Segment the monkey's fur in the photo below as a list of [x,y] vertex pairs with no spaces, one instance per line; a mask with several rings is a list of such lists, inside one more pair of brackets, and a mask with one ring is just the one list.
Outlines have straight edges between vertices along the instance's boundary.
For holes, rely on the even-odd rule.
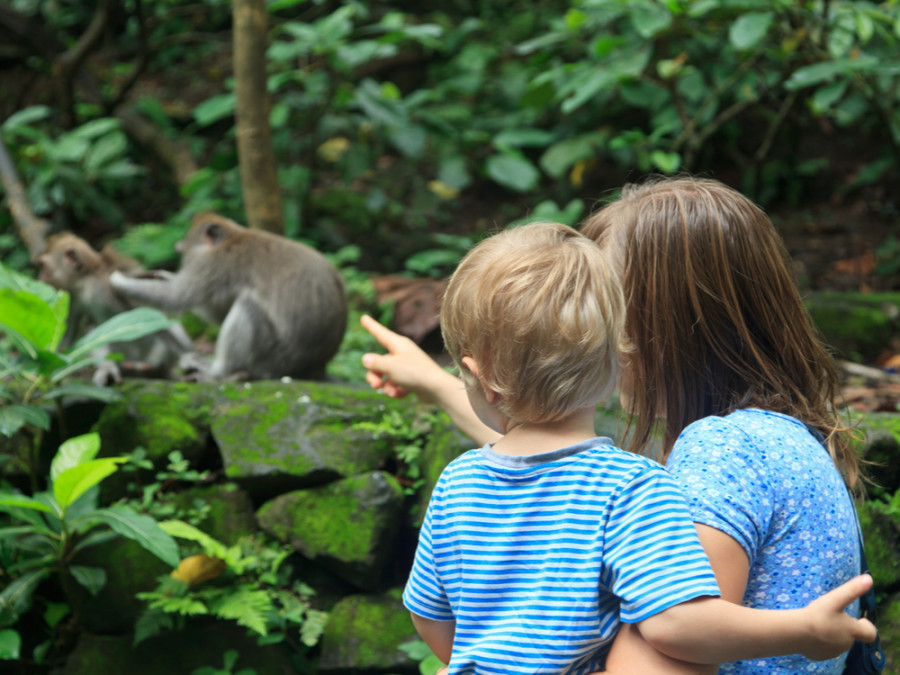
[[194,218],[191,230],[176,246],[182,257],[179,272],[166,278],[133,278],[117,271],[110,276],[113,288],[135,302],[152,306],[171,313],[193,311],[204,319],[221,325],[214,358],[209,374],[213,379],[273,379],[285,376],[312,379],[324,377],[325,365],[339,349],[347,324],[347,302],[343,281],[337,270],[323,255],[311,248],[282,236],[247,228],[217,214],[201,214]]
[[[68,291],[71,299],[69,319],[64,344],[69,344],[89,330],[117,314],[137,306],[118,293],[110,286],[110,275],[114,272],[137,273],[142,269],[138,262],[120,253],[108,245],[98,252],[83,239],[68,231],[49,236],[43,253],[36,260],[39,270],[38,279],[58,289]],[[175,325],[170,328],[131,342],[113,343],[99,351],[102,356],[115,352],[122,353],[126,359],[118,365],[111,361],[102,362],[93,376],[96,384],[107,384],[111,381],[119,381],[122,374],[162,377],[167,375],[180,356],[192,350],[193,345],[181,326]]]

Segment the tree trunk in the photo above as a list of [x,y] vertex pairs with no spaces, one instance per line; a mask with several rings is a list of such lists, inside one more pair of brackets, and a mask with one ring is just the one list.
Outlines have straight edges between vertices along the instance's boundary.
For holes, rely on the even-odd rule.
[[16,169],[3,141],[0,138],[0,181],[7,193],[8,205],[19,233],[28,250],[32,260],[36,260],[45,248],[46,238],[51,228],[50,222],[35,215],[30,206],[23,186],[18,176]]
[[248,226],[282,234],[284,230],[281,198],[275,157],[272,147],[269,120],[270,107],[267,88],[266,55],[267,36],[265,0],[234,0],[234,67],[236,98],[236,131],[242,186]]

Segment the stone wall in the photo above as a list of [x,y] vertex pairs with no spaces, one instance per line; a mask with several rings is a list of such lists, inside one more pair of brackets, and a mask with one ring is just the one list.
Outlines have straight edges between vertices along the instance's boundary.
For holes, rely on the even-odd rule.
[[[103,408],[94,422],[84,408],[71,407],[69,427],[93,425],[101,437],[103,455],[125,455],[140,447],[156,468],[165,467],[168,454],[176,449],[196,468],[210,470],[214,479],[202,485],[173,486],[169,496],[177,506],[203,502],[211,506],[200,528],[229,545],[248,533],[264,531],[295,550],[299,577],[317,591],[313,601],[331,616],[319,645],[303,652],[304,673],[418,674],[418,665],[402,647],[417,638],[399,596],[415,549],[416,534],[430,490],[446,463],[472,445],[439,413],[410,399],[396,401],[361,387],[300,382],[209,384],[132,381],[121,386],[122,400]],[[185,630],[164,633],[133,647],[131,631],[142,606],[134,593],[154,588],[158,576],[167,572],[160,562],[129,541],[118,540],[98,549],[92,562],[111,570],[106,588],[95,598],[84,597],[83,619],[86,626],[63,674],[130,673],[134,675],[189,674],[195,667],[217,665],[227,648],[240,652],[239,668],[251,668],[259,675],[298,672],[295,655],[285,643],[261,646],[234,623],[201,619],[187,621]],[[895,495],[893,508],[885,501],[863,503],[860,512],[881,607],[883,640],[890,659],[888,672],[900,672],[900,498],[896,497],[900,475],[900,416],[874,414],[865,419],[866,442],[859,448],[882,462],[872,470],[883,494]],[[398,414],[417,430],[422,454],[413,468],[398,457],[398,445],[412,442],[408,434],[399,439],[384,431],[383,419]],[[598,432],[616,438],[622,433],[617,413],[600,410],[597,417]],[[103,500],[111,502],[125,494],[125,475],[104,482]]]

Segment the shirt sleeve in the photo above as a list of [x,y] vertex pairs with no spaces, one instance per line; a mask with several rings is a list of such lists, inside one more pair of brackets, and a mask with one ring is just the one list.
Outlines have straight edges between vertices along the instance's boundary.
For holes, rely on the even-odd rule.
[[438,621],[454,621],[454,615],[436,568],[435,554],[432,544],[432,523],[436,512],[440,513],[440,489],[441,485],[440,480],[432,496],[422,525],[412,568],[403,595],[404,605],[412,612],[422,617]]
[[763,544],[774,510],[774,500],[771,492],[765,453],[758,450],[749,435],[732,422],[715,417],[701,420],[687,427],[675,444],[665,467],[685,494],[693,520],[729,535],[739,543],[752,563]]
[[680,489],[661,467],[647,466],[618,492],[611,504],[605,532],[604,549],[604,584],[620,600],[620,620],[626,623],[636,623],[680,603],[703,596],[719,596],[720,592],[707,557],[701,545]]

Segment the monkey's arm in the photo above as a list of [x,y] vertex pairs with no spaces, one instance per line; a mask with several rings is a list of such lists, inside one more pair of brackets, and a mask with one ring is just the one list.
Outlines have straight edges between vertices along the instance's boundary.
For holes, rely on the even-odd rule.
[[126,275],[118,271],[113,271],[109,278],[110,284],[115,291],[134,303],[151,306],[167,312],[182,312],[192,308],[194,302],[193,294],[179,275],[163,271],[148,272],[133,276]]

